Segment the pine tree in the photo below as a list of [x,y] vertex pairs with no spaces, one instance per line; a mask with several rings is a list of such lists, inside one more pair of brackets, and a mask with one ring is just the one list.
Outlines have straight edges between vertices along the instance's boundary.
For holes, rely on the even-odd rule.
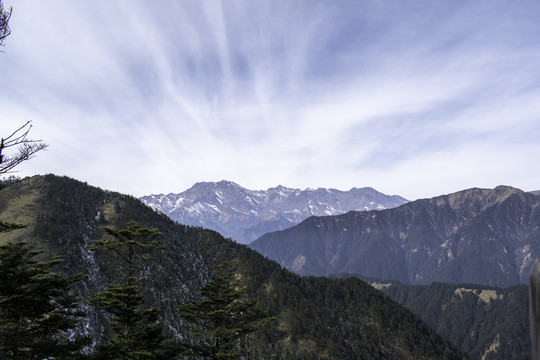
[[19,224],[0,222],[0,233],[5,232],[9,232],[14,230],[19,229],[25,228],[25,225]]
[[110,237],[96,241],[89,249],[105,251],[113,259],[113,263],[116,267],[117,281],[108,285],[107,289],[94,295],[90,300],[92,305],[110,314],[110,334],[104,343],[97,346],[95,358],[100,359],[144,360],[157,359],[163,359],[168,353],[169,349],[162,332],[162,328],[158,321],[159,312],[156,307],[147,308],[145,300],[138,285],[143,278],[140,274],[142,269],[152,252],[160,243],[154,239],[162,234],[155,228],[143,228],[134,222],[130,222],[127,229],[117,230],[110,228],[104,228]]
[[58,257],[44,262],[37,261],[35,257],[41,254],[41,251],[36,251],[26,242],[11,242],[0,246],[0,352],[11,359],[43,359],[47,358],[64,359],[74,359],[78,357],[82,347],[89,344],[89,339],[85,337],[78,337],[67,333],[75,328],[79,320],[84,314],[78,308],[78,303],[73,295],[69,291],[71,285],[75,282],[80,280],[85,276],[79,275],[65,277],[59,273],[51,272],[51,267],[62,261]]
[[225,263],[216,267],[214,279],[202,287],[201,294],[204,298],[198,301],[193,300],[186,304],[179,306],[180,317],[193,324],[191,330],[198,341],[184,344],[190,354],[196,357],[201,356],[208,359],[216,359],[223,360],[240,359],[245,353],[245,347],[246,335],[265,327],[274,319],[266,312],[256,308],[256,299],[247,299],[244,295],[246,288],[244,283],[232,272],[225,269],[231,263]]

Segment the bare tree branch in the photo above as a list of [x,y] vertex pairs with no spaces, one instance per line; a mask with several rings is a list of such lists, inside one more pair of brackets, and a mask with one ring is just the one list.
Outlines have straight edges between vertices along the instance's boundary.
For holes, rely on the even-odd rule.
[[[36,140],[28,139],[29,132],[32,127],[30,120],[16,130],[9,136],[0,140],[0,175],[8,173],[14,168],[24,161],[28,160],[34,157],[37,152],[45,149],[49,146],[40,140]],[[5,155],[5,150],[13,147],[18,147],[16,152],[11,155]]]
[[0,46],[3,45],[4,39],[8,36],[10,35],[11,31],[9,27],[9,22],[12,12],[12,7],[8,10],[4,10],[3,4],[2,4],[1,0],[0,1]]

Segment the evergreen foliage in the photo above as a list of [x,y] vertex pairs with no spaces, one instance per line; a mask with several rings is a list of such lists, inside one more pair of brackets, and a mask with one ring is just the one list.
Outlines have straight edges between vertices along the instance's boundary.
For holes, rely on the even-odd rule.
[[[107,284],[121,282],[120,266],[125,266],[120,257],[111,251],[90,251],[87,246],[94,245],[95,240],[104,238],[107,234],[103,227],[115,229],[126,229],[132,220],[147,228],[158,228],[163,235],[159,237],[161,245],[151,249],[138,249],[138,255],[146,258],[141,264],[140,268],[144,277],[138,284],[147,307],[159,307],[159,321],[164,325],[167,339],[174,339],[189,332],[189,327],[178,317],[177,306],[197,297],[203,284],[210,279],[211,269],[205,262],[197,243],[198,229],[175,223],[166,216],[155,212],[132,196],[106,191],[69,178],[52,175],[46,175],[26,179],[20,184],[9,184],[0,194],[0,212],[9,199],[15,199],[29,193],[38,193],[39,197],[31,208],[36,214],[37,223],[29,220],[29,227],[20,231],[25,236],[37,238],[42,246],[52,253],[61,254],[64,260],[62,270],[67,273],[81,272],[88,273],[89,277],[75,287],[82,298],[89,298],[98,291],[106,290]],[[105,325],[110,323],[106,311],[96,311],[90,306],[86,327],[97,341],[108,335]]]
[[[398,283],[394,283],[383,291],[418,315],[432,328],[471,355],[475,359],[505,360],[512,359],[529,359],[531,350],[529,322],[529,298],[527,285],[519,285],[508,288],[498,288],[469,284],[449,284],[436,282],[430,285],[409,286]],[[487,301],[481,300],[479,296],[483,291],[495,292],[497,296]],[[494,347],[497,351],[488,351]],[[457,289],[468,289],[461,292]]]
[[82,279],[82,275],[67,277],[50,270],[61,261],[58,257],[41,263],[34,258],[42,253],[35,250],[26,242],[11,242],[0,246],[0,353],[12,359],[43,359],[47,358],[64,359],[74,359],[80,356],[80,349],[89,343],[89,339],[84,337],[69,336],[69,331],[76,327],[80,318],[85,315],[79,310],[77,299],[69,293],[71,284]]
[[20,229],[24,228],[25,226],[21,224],[8,223],[0,221],[0,232],[8,232],[13,230]]
[[138,284],[145,277],[142,273],[144,264],[152,250],[158,246],[159,241],[153,240],[162,234],[155,228],[143,228],[134,222],[130,222],[127,229],[118,230],[106,227],[105,230],[110,237],[95,241],[95,245],[88,247],[92,250],[106,251],[115,261],[117,267],[118,277],[117,283],[111,283],[105,291],[99,292],[90,299],[91,304],[111,315],[110,324],[110,334],[105,343],[97,345],[95,359],[111,360],[115,359],[124,360],[141,360],[162,359],[170,349],[165,342],[162,327],[158,320],[159,312],[156,307],[146,307],[146,300],[142,295]]
[[244,282],[231,271],[226,269],[231,263],[216,265],[214,279],[203,286],[201,294],[204,298],[200,300],[193,300],[186,304],[179,306],[179,313],[182,318],[193,324],[192,329],[194,336],[203,339],[195,344],[190,342],[185,344],[193,355],[215,360],[225,360],[240,359],[245,353],[246,336],[269,325],[273,318],[266,312],[256,307],[257,299],[247,299],[244,294],[246,289]]
[[102,251],[106,251],[116,265],[116,270],[121,282],[127,285],[133,286],[141,279],[140,275],[146,261],[148,261],[154,249],[160,245],[160,241],[155,240],[158,236],[163,235],[155,228],[143,228],[135,222],[131,221],[126,229],[117,230],[110,227],[105,227],[104,229],[109,237],[94,241],[94,245],[87,247],[91,250]]
[[215,265],[234,259],[238,263],[237,272],[247,280],[246,295],[255,298],[260,306],[276,317],[276,321],[266,328],[252,335],[246,347],[251,359],[267,359],[277,357],[287,359],[451,359],[468,359],[467,355],[440,337],[416,316],[359,278],[335,279],[316,277],[302,277],[283,269],[277,264],[245,246],[233,242],[212,231],[200,230],[199,237],[201,246],[205,252],[206,259]]
[[[240,276],[245,285],[244,297],[257,300],[256,308],[265,309],[277,319],[267,327],[248,335],[244,347],[248,359],[463,359],[465,355],[433,332],[413,314],[359,279],[330,279],[311,277],[304,278],[283,269],[277,264],[244,246],[233,242],[212,231],[176,224],[162,214],[156,213],[133,197],[105,191],[66,177],[47,175],[25,179],[19,183],[9,183],[0,193],[0,219],[24,223],[29,226],[16,232],[16,238],[35,239],[48,253],[61,254],[64,260],[60,269],[67,274],[82,272],[90,274],[85,280],[75,284],[74,289],[84,298],[97,291],[107,290],[107,284],[121,285],[120,256],[114,257],[113,252],[102,247],[103,252],[90,251],[87,247],[96,239],[103,239],[104,226],[116,229],[124,229],[131,218],[144,227],[160,228],[162,245],[151,252],[156,261],[144,261],[136,277],[140,279],[136,284],[144,301],[137,310],[144,310],[157,306],[159,310],[159,321],[164,327],[169,339],[185,338],[193,334],[189,329],[189,324],[178,316],[178,305],[203,298],[198,297],[201,289],[212,277],[210,265],[214,266],[235,259],[234,273]],[[103,338],[110,339],[112,332],[104,328],[115,315],[89,308],[87,318],[79,330],[88,330],[97,343]],[[102,351],[103,359],[112,355]],[[162,356],[169,360],[173,356]]]

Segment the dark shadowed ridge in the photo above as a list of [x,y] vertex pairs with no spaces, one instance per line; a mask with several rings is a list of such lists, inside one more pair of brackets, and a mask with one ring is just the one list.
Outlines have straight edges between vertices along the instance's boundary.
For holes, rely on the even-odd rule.
[[442,196],[410,202],[396,208],[378,211],[352,212],[343,215],[324,217],[312,217],[289,229],[263,235],[249,246],[291,270],[303,275],[326,275],[342,273],[352,273],[384,279],[395,279],[408,284],[428,284],[434,281],[454,283],[474,283],[504,287],[527,282],[530,270],[535,260],[540,257],[540,197],[508,186],[500,186],[494,189],[484,189],[474,188]]

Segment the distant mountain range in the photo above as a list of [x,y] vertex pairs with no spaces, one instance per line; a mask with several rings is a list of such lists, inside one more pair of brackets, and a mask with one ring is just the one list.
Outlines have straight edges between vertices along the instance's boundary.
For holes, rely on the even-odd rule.
[[291,228],[281,231],[265,234],[249,246],[291,270],[303,275],[325,275],[345,273],[359,274],[384,279],[395,279],[408,284],[428,284],[434,281],[454,283],[471,283],[503,287],[527,282],[531,267],[540,254],[540,196],[506,186],[500,186],[494,189],[481,189],[475,188],[433,198],[414,201],[395,208],[378,211],[352,212],[337,216],[311,217]]
[[165,194],[144,196],[139,199],[154,209],[166,214],[172,219],[186,225],[198,226],[214,230],[240,243],[249,243],[265,233],[285,229],[295,225],[310,216],[337,215],[353,210],[380,210],[394,207],[407,203],[406,199],[395,195],[391,196],[383,194],[369,187],[352,189],[348,191],[321,188],[301,190],[279,186],[265,190],[249,190],[235,183],[227,181],[203,182],[197,183],[187,190],[178,194]]

